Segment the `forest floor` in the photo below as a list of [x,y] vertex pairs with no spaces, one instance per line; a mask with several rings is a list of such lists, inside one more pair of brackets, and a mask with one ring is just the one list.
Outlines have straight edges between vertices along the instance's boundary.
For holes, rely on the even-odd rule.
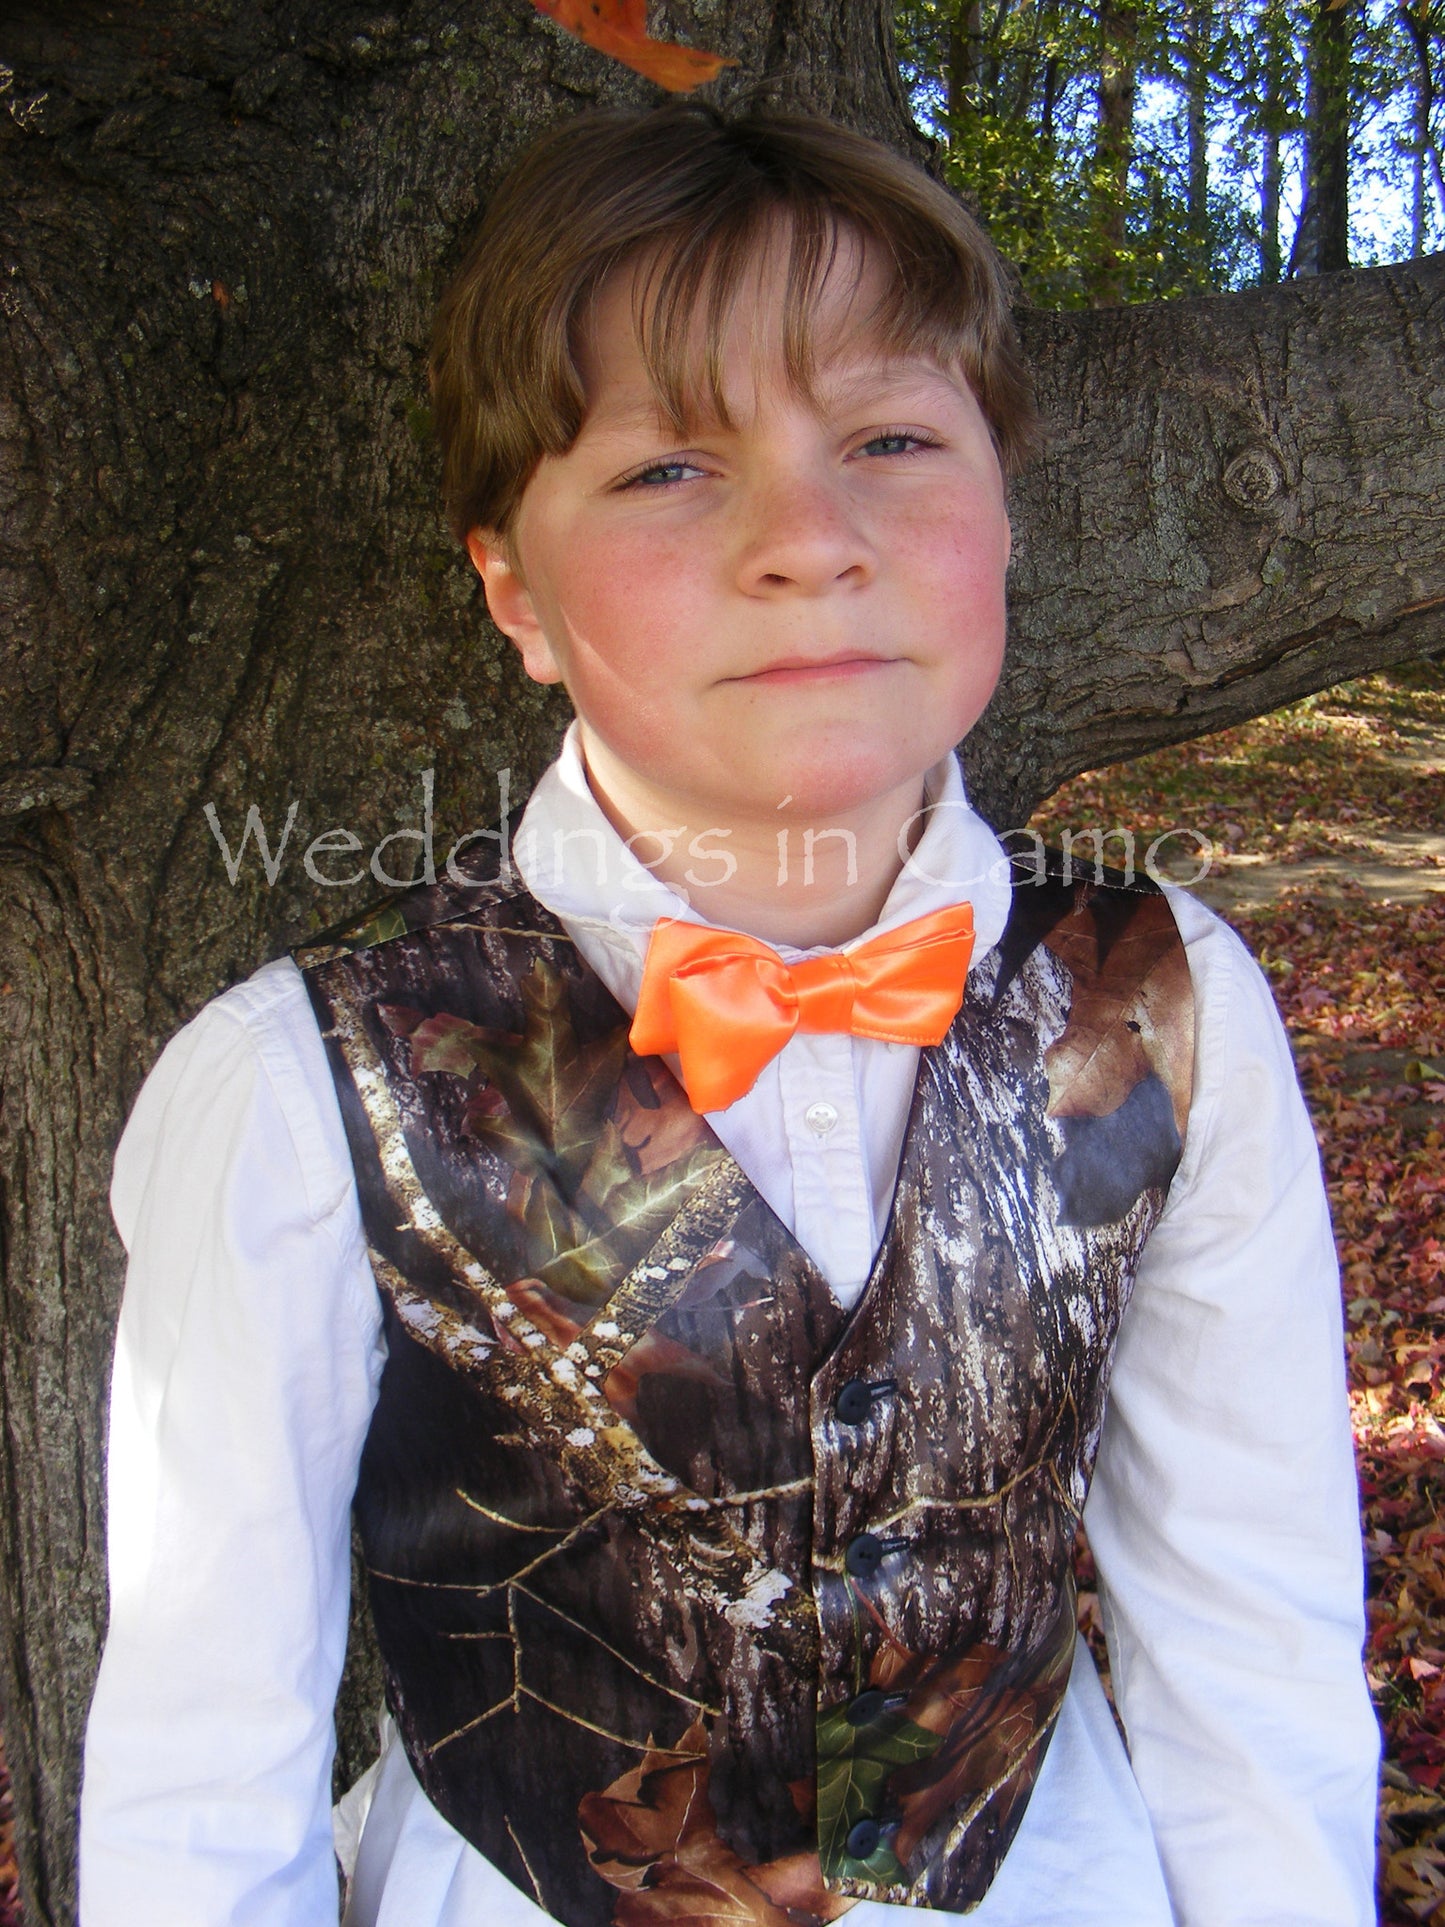
[[[1445,1309],[1445,666],[1426,664],[1344,685],[1228,732],[1073,781],[1048,802],[1035,822],[1052,842],[1065,830],[1131,828],[1140,854],[1168,830],[1190,831],[1159,846],[1156,861],[1166,874],[1193,875],[1201,833],[1218,853],[1199,889],[1240,930],[1267,972],[1289,1031],[1323,1153],[1341,1260],[1352,1400],[1368,1564],[1368,1677],[1387,1740],[1379,1823],[1382,1927],[1445,1927]],[[8,1857],[8,1806],[0,1761],[0,1927],[20,1927]],[[1081,1615],[1097,1640],[1097,1609],[1086,1592]],[[1090,844],[1075,842],[1080,863],[1091,861]]]
[[[1445,1688],[1445,1254],[1445,666],[1424,664],[1340,686],[1237,729],[1074,780],[1046,803],[1035,823],[1051,844],[1072,827],[1079,861],[1089,863],[1093,848],[1076,837],[1087,826],[1132,828],[1140,859],[1153,839],[1174,828],[1205,834],[1219,853],[1199,891],[1238,928],[1267,972],[1288,1030],[1322,1150],[1342,1268],[1350,1381],[1367,1556],[1367,1676],[1386,1738],[1379,1820],[1382,1927],[1445,1927]],[[1199,843],[1178,836],[1157,851],[1163,873],[1193,874]],[[1096,1607],[1085,1597],[1085,1624],[1097,1640]]]

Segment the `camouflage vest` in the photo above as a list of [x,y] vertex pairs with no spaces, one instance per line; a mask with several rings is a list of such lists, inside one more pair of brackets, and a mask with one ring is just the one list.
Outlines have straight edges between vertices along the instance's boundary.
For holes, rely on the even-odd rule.
[[391,1705],[420,1785],[459,1832],[566,1927],[642,1927],[683,1918],[800,1927],[838,1918],[858,1898],[965,1911],[984,1895],[1021,1820],[1061,1703],[1076,1636],[1071,1546],[1099,1438],[1111,1357],[1136,1265],[1178,1160],[1191,1079],[1193,1013],[1185,952],[1161,894],[1026,875],[1002,941],[970,974],[965,1002],[942,1044],[922,1052],[887,1232],[860,1300],[849,1313],[658,1060],[628,1050],[628,1019],[552,916],[516,882],[418,890],[337,941],[297,953],[331,1056],[390,1348],[363,1459],[356,1504]]

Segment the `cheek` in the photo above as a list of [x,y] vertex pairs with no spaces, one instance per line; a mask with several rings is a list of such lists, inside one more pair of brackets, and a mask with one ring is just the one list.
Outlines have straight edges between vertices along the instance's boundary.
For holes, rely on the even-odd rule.
[[664,670],[696,660],[705,591],[696,551],[633,536],[629,539],[578,543],[570,556],[566,591],[557,598],[553,617],[563,627],[568,654],[578,680],[600,693],[645,695]]
[[984,643],[995,629],[1001,633],[1004,621],[1007,545],[1001,518],[979,518],[976,509],[951,516],[940,515],[909,531],[898,544],[894,558],[904,582],[921,615],[934,633]]

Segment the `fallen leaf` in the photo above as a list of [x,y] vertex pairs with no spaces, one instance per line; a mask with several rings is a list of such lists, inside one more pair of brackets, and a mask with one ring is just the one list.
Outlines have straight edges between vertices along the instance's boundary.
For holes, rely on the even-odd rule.
[[612,1116],[624,1144],[633,1152],[640,1174],[647,1176],[687,1156],[710,1141],[709,1127],[684,1099],[665,1064],[654,1058],[630,1058],[618,1090]]
[[[918,1726],[939,1736],[940,1745],[925,1764],[897,1774],[892,1789],[901,1804],[902,1818],[894,1846],[900,1860],[907,1864],[938,1820],[969,1807],[988,1787],[998,1785],[994,1815],[1002,1826],[1017,1799],[1031,1790],[1039,1756],[1031,1743],[1050,1727],[1067,1684],[1076,1638],[1075,1604],[1071,1588],[1063,1601],[1053,1633],[1040,1649],[1022,1660],[982,1644],[932,1669],[916,1686],[904,1711]],[[1013,1778],[999,1785],[1012,1768]]]
[[[603,1396],[615,1412],[630,1423],[636,1420],[638,1391],[644,1377],[657,1372],[722,1389],[724,1383],[708,1362],[665,1335],[650,1330],[632,1347],[602,1381]],[[507,1284],[507,1295],[559,1349],[565,1349],[585,1328],[574,1315],[578,1306],[555,1293],[539,1278],[523,1278]]]
[[385,1005],[380,1012],[390,1026],[411,1038],[413,1073],[442,1072],[466,1078],[484,1064],[487,1055],[499,1049],[514,1049],[523,1043],[521,1034],[480,1027],[446,1011],[414,1021],[418,1013]]

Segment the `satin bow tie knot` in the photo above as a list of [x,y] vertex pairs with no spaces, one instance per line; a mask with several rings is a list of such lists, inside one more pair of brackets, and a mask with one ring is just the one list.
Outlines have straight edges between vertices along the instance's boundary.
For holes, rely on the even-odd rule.
[[789,980],[788,987],[796,1001],[797,1027],[806,1031],[843,1032],[851,1029],[856,1001],[857,977],[848,957],[841,953],[832,953],[785,967]]
[[751,1089],[764,1067],[796,1031],[837,1032],[920,1046],[940,1042],[961,1003],[973,938],[972,907],[963,903],[915,920],[846,953],[832,952],[791,965],[760,940],[671,918],[658,921],[649,946],[629,1042],[639,1054],[677,1054],[688,1099],[699,1113],[725,1108]]

